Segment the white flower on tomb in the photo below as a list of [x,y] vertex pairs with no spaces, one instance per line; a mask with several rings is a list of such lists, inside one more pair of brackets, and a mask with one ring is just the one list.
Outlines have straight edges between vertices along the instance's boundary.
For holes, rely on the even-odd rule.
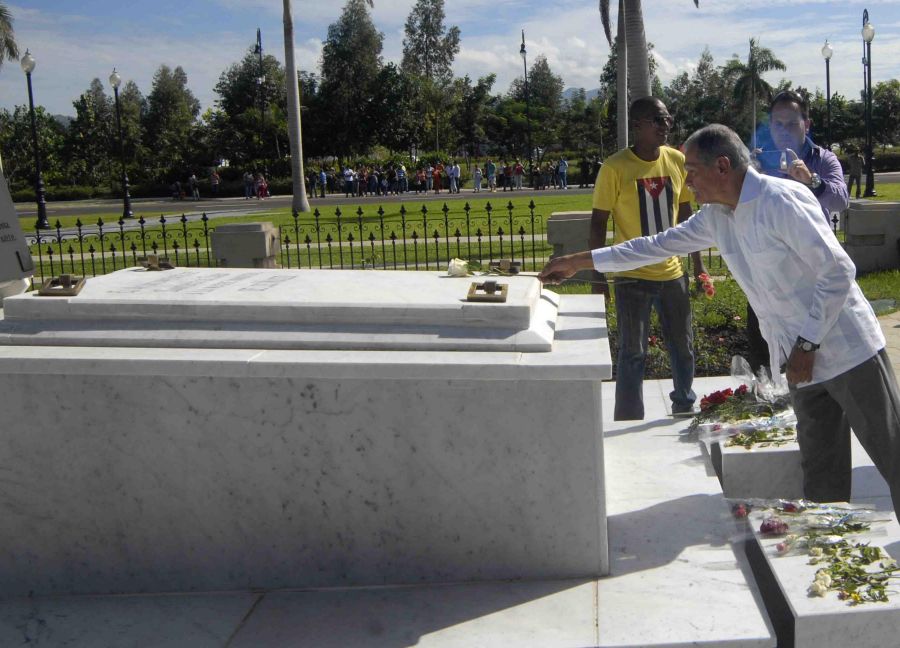
[[464,277],[469,274],[467,261],[453,257],[449,263],[447,273],[449,276],[456,277]]
[[822,582],[817,580],[812,583],[808,588],[808,592],[810,596],[816,596],[823,597],[827,593],[828,589]]

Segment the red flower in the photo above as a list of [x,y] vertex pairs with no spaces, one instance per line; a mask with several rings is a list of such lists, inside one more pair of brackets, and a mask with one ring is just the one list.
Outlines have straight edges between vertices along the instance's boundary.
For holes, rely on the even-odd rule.
[[742,384],[736,389],[735,394],[737,396],[741,396],[745,395],[748,391],[748,387],[746,384]]
[[764,534],[779,535],[787,534],[789,528],[788,524],[782,520],[776,517],[770,517],[763,521],[760,527],[760,533]]
[[702,398],[700,405],[701,410],[705,410],[711,407],[725,402],[733,396],[733,391],[730,387],[726,389],[713,392]]

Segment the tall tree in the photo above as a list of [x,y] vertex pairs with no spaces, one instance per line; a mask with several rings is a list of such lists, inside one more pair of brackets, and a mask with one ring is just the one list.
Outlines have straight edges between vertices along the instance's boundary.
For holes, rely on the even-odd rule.
[[444,24],[445,17],[444,0],[417,0],[406,19],[401,69],[404,74],[412,78],[411,87],[415,93],[413,100],[418,112],[422,112],[428,133],[422,133],[423,137],[433,138],[436,150],[440,148],[440,133],[442,124],[447,120],[446,107],[454,101],[452,63],[459,50],[460,30],[455,26],[447,29]]
[[751,142],[752,148],[756,149],[757,109],[759,100],[764,99],[767,103],[772,97],[772,88],[763,77],[765,73],[775,70],[786,70],[784,63],[776,57],[770,49],[761,47],[756,39],[750,37],[749,46],[749,51],[746,63],[742,62],[736,53],[725,65],[722,74],[729,82],[733,83],[733,96],[742,105],[749,106],[751,117]]
[[220,153],[239,164],[251,164],[256,160],[280,159],[278,135],[286,131],[285,119],[279,119],[279,112],[287,113],[284,69],[274,56],[266,54],[261,57],[256,47],[249,47],[241,61],[231,65],[221,73],[215,88],[218,98],[215,104],[224,114],[215,116],[224,132],[229,132],[232,139]]
[[405,37],[403,43],[403,54],[401,69],[405,72],[426,78],[436,82],[452,78],[452,62],[459,51],[460,31],[456,25],[446,30],[444,23],[445,16],[444,0],[417,0],[409,14],[405,26]]
[[283,0],[283,13],[285,60],[285,87],[288,116],[293,194],[292,201],[292,207],[293,211],[310,212],[310,207],[305,188],[305,182],[303,168],[303,153],[301,133],[300,100],[297,71],[294,56],[294,37],[291,0]]
[[[627,105],[631,101],[651,94],[651,73],[648,55],[648,48],[642,14],[641,0],[619,0],[619,9],[617,37],[619,44],[619,80],[619,148],[627,147]],[[599,6],[602,24],[608,43],[612,46],[612,37],[610,25],[610,0],[600,0]],[[699,0],[694,0],[695,7],[699,7]]]
[[473,85],[468,75],[459,81],[461,92],[461,100],[459,109],[455,114],[453,121],[454,128],[460,135],[461,141],[470,158],[481,154],[481,145],[485,138],[485,118],[491,97],[490,92],[496,78],[493,73],[481,78]]
[[882,144],[882,148],[889,144],[896,144],[900,135],[900,80],[893,79],[876,83],[873,91],[872,106],[873,137]]
[[5,3],[0,2],[0,66],[1,68],[4,60],[18,60],[18,49],[14,32],[12,15]]
[[68,127],[65,147],[66,163],[69,176],[74,183],[91,186],[98,186],[116,181],[116,177],[110,166],[110,160],[119,158],[117,150],[113,145],[112,132],[115,117],[111,100],[106,94],[100,80],[96,78],[91,82],[89,89],[83,93],[73,103],[76,115]]
[[[18,48],[15,39],[12,16],[5,4],[0,2],[0,68],[2,66],[4,59],[13,60],[18,60]],[[3,168],[2,157],[0,157],[0,174],[3,174]]]
[[322,55],[320,99],[329,109],[327,115],[329,132],[333,135],[333,149],[341,156],[366,151],[374,139],[374,130],[368,118],[372,98],[375,94],[374,86],[382,64],[381,58],[383,35],[377,31],[367,10],[368,0],[347,0],[340,18],[328,27],[328,34],[323,46]]
[[[5,154],[5,174],[11,186],[33,187],[35,179],[34,152],[32,146],[30,113],[28,105],[20,105],[15,107],[12,113],[5,109],[0,109],[0,148]],[[35,106],[36,129],[42,156],[42,168],[44,179],[49,187],[66,180],[62,163],[65,128],[41,106]]]
[[187,86],[187,75],[179,65],[174,70],[163,64],[154,75],[152,90],[148,98],[148,108],[145,120],[145,130],[147,145],[153,152],[152,164],[157,180],[168,180],[163,175],[173,172],[183,174],[189,170],[184,167],[192,160],[192,128],[199,114],[200,105]]

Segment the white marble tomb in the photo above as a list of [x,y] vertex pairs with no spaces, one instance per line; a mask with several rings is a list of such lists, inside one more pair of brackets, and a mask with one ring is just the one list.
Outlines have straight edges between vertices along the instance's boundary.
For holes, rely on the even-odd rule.
[[157,272],[133,268],[90,280],[78,297],[15,296],[6,300],[0,328],[0,391],[4,396],[4,426],[0,441],[6,508],[0,520],[0,590],[3,594],[189,591],[588,577],[608,573],[600,382],[611,374],[602,299],[543,292],[534,277],[509,277],[508,304],[474,304],[463,300],[473,278],[447,278],[436,272],[186,269]]

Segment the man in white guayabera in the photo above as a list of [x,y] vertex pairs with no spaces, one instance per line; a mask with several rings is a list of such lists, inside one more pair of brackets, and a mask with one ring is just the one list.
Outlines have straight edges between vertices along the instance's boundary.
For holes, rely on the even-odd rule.
[[652,237],[639,238],[618,245],[557,258],[545,267],[538,278],[554,284],[585,268],[603,272],[625,270],[676,255],[716,246],[759,317],[762,333],[769,345],[771,367],[785,366],[794,405],[804,474],[804,495],[809,499],[821,502],[849,500],[851,485],[850,431],[851,427],[890,487],[895,512],[900,504],[900,391],[885,349],[885,340],[873,310],[855,282],[855,267],[822,217],[821,206],[809,188],[795,181],[762,175],[749,166],[749,152],[733,131],[717,123],[696,131],[685,143],[687,182],[703,207],[691,218]]

